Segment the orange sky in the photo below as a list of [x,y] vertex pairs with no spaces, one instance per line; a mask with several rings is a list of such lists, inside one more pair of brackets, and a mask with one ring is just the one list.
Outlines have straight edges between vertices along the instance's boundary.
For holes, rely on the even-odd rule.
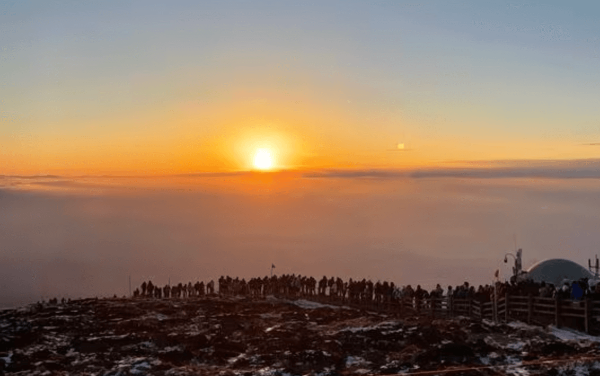
[[[51,130],[42,130],[35,134],[16,135],[1,149],[0,172],[7,174],[157,174],[203,172],[243,171],[252,169],[253,156],[258,148],[271,149],[276,169],[359,168],[410,168],[436,165],[454,161],[520,159],[564,159],[597,157],[596,148],[552,138],[539,142],[525,138],[507,141],[502,139],[482,141],[476,137],[428,136],[425,132],[419,133],[420,125],[416,122],[412,124],[402,119],[376,119],[379,124],[399,123],[398,128],[418,130],[408,136],[392,131],[372,132],[370,127],[361,125],[363,113],[356,119],[352,107],[343,105],[320,104],[320,99],[301,98],[297,101],[277,99],[277,92],[268,96],[263,93],[246,93],[230,101],[205,103],[201,101],[185,101],[156,108],[86,120],[85,125],[71,124],[78,131],[58,137],[53,135]],[[105,124],[110,124],[110,130],[104,131]],[[397,150],[400,143],[404,145],[404,150]],[[64,120],[76,123],[78,119]]]
[[[597,158],[599,154],[600,122],[596,40],[600,35],[593,9],[580,4],[576,17],[569,17],[574,8],[564,6],[518,7],[473,3],[468,6],[439,3],[418,6],[346,4],[269,5],[267,15],[258,4],[163,4],[151,1],[143,6],[108,4],[47,4],[40,1],[36,6],[0,5],[1,36],[0,85],[0,174],[158,174],[249,170],[257,148],[271,148],[277,169],[354,168],[399,168],[433,166],[455,161],[511,159],[525,160]],[[397,151],[397,144],[404,144],[404,151]]]

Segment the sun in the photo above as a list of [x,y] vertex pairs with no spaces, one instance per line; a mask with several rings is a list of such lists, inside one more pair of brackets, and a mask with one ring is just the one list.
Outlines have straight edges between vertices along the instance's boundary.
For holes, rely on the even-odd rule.
[[253,164],[256,169],[263,170],[268,170],[272,168],[274,163],[273,162],[273,157],[269,149],[262,148],[257,150],[254,156]]

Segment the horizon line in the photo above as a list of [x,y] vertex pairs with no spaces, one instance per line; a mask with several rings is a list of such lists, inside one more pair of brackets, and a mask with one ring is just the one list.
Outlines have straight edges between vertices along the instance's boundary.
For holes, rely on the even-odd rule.
[[0,174],[0,179],[70,179],[144,179],[167,178],[210,178],[276,175],[281,174],[296,174],[304,178],[419,178],[442,177],[473,178],[525,178],[529,177],[569,179],[578,178],[600,178],[600,158],[589,158],[587,159],[571,159],[565,160],[549,159],[501,160],[448,161],[435,165],[412,167],[374,167],[350,168],[346,167],[338,168],[327,167],[311,168],[302,168],[296,167],[275,169],[266,171],[253,169],[249,170],[203,171],[179,172],[170,173],[110,174],[105,173],[97,174]]

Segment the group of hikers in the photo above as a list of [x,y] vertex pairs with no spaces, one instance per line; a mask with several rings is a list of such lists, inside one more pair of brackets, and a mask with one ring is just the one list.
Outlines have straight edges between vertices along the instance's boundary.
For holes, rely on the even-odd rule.
[[137,287],[132,296],[136,297],[173,298],[197,297],[214,294],[215,292],[214,285],[214,281],[210,281],[205,286],[204,282],[197,282],[192,285],[191,281],[187,284],[178,283],[177,285],[171,286],[168,284],[162,287],[156,286],[150,281],[146,282],[144,281],[138,289]]
[[565,280],[561,283],[557,285],[543,282],[539,283],[528,280],[521,281],[517,283],[502,284],[502,293],[507,292],[512,295],[522,295],[526,296],[531,295],[535,297],[560,299],[565,300],[575,300],[575,301],[587,299],[600,300],[600,281],[593,279],[583,278],[575,281]]
[[[252,278],[248,280],[221,276],[218,281],[218,295],[225,296],[246,296],[256,298],[262,298],[271,295],[294,298],[318,296],[341,302],[359,303],[372,302],[378,304],[396,299],[401,291],[391,282],[386,281],[373,283],[369,280],[354,281],[351,279],[345,283],[341,278],[330,278],[324,277],[318,281],[314,278],[294,274],[259,278]],[[200,281],[193,283],[182,283],[172,286],[168,284],[162,287],[154,285],[152,281],[144,282],[134,291],[133,296],[138,297],[169,298],[198,297],[215,294],[215,283],[212,279],[208,284]],[[419,285],[416,290],[417,297],[423,291]]]
[[411,285],[397,286],[392,282],[384,281],[374,282],[366,279],[345,281],[338,277],[323,277],[318,281],[313,277],[292,274],[278,276],[252,278],[248,280],[221,276],[218,280],[218,290],[215,290],[215,282],[178,283],[172,287],[168,284],[162,287],[154,285],[151,281],[145,282],[133,292],[133,297],[174,298],[185,298],[209,296],[238,296],[254,298],[264,298],[270,295],[287,298],[300,298],[363,306],[388,307],[400,303],[411,306],[417,309],[430,308],[434,305],[440,305],[453,299],[471,299],[483,303],[492,301],[495,296],[502,297],[506,294],[578,300],[588,298],[600,299],[600,285],[591,280],[566,281],[560,286],[530,281],[495,282],[496,284],[480,285],[476,288],[467,282],[455,287],[449,286],[444,290],[439,284],[433,289],[429,291],[418,285],[414,289]]

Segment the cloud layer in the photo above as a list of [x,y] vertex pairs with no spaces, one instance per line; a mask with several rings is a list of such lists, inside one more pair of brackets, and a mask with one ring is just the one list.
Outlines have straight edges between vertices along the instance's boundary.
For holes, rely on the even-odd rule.
[[500,161],[484,162],[488,167],[453,167],[405,170],[383,169],[339,170],[324,170],[305,173],[304,176],[308,178],[376,178],[387,179],[410,178],[473,178],[477,179],[522,178],[572,179],[600,179],[600,160],[591,159],[589,160],[559,161]]
[[525,251],[525,265],[550,257],[564,257],[582,263],[594,255],[600,242],[600,193],[594,180],[533,179],[454,179],[432,175],[425,179],[356,172],[352,175],[336,174],[323,175],[345,179],[311,179],[289,176],[282,180],[253,180],[245,176],[188,178],[108,179],[47,178],[33,179],[0,190],[0,306],[34,301],[43,297],[127,294],[130,274],[134,285],[150,278],[159,284],[200,279],[210,280],[226,274],[248,278],[268,274],[271,262],[278,266],[276,272],[393,280],[399,284],[457,284],[467,279],[474,283],[488,283],[497,267],[506,275],[511,267],[501,262],[504,252],[512,250],[514,234]]

